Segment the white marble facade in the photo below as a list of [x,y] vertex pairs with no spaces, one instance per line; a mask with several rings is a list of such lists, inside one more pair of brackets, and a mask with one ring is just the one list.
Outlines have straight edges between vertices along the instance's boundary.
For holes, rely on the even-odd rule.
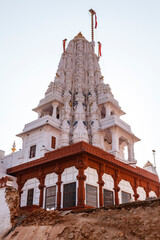
[[[16,136],[22,137],[22,149],[5,157],[3,150],[0,150],[0,160],[4,167],[5,171],[9,168],[43,157],[45,153],[80,141],[84,141],[115,155],[116,159],[122,161],[131,166],[136,167],[136,163],[134,151],[134,145],[139,139],[131,132],[131,127],[120,118],[125,113],[121,108],[114,96],[109,85],[105,83],[101,71],[99,64],[99,58],[94,51],[94,42],[89,42],[79,33],[74,39],[69,42],[65,52],[62,54],[55,77],[54,81],[50,83],[43,99],[41,99],[37,107],[33,109],[39,115],[37,119],[25,125],[23,131]],[[26,206],[27,196],[28,189],[34,188],[34,197],[33,204],[38,205],[40,192],[38,187],[39,183],[38,179],[34,178],[27,181],[22,189],[23,193],[21,197],[21,206]],[[63,185],[72,182],[76,182],[76,187],[78,187],[78,182],[76,178],[78,172],[75,166],[64,170],[62,174],[62,179],[63,183],[61,188],[62,196],[62,201],[61,205],[63,205]],[[88,168],[84,171],[87,177],[85,184],[89,184],[97,187],[97,195],[98,193],[98,175],[95,169]],[[131,200],[133,200],[133,190],[128,182],[122,180],[119,184],[121,189],[119,193],[119,198],[121,203],[121,191],[127,192],[131,194]],[[45,183],[45,187],[56,186],[57,176],[54,172],[46,176]],[[107,190],[113,191],[113,178],[109,175],[104,173],[103,178],[105,184],[103,188]],[[140,199],[145,199],[145,195],[143,189],[139,188]],[[31,157],[31,149],[35,146],[34,153]],[[152,168],[147,166],[147,170],[154,173]],[[124,152],[125,147],[128,153],[126,158]],[[156,193],[150,193],[150,196],[154,196]],[[44,200],[45,198],[45,188],[44,190]]]
[[[94,42],[89,42],[79,33],[74,39],[70,41],[65,51],[62,55],[60,61],[54,81],[50,83],[43,99],[41,99],[37,107],[33,109],[38,115],[38,119],[26,124],[22,132],[16,136],[22,137],[22,149],[19,151],[3,157],[4,163],[7,167],[12,167],[42,157],[46,152],[65,146],[81,141],[84,141],[101,148],[115,155],[117,159],[125,162],[136,163],[134,153],[134,143],[140,140],[133,134],[129,125],[120,119],[121,115],[126,114],[119,105],[118,101],[114,98],[109,85],[104,83],[104,81],[99,64],[99,58],[94,52]],[[36,144],[36,153],[34,157],[30,158],[30,148]],[[56,144],[54,149],[51,146],[51,140],[53,136],[56,140]],[[124,150],[126,146],[128,150],[128,156],[125,160]]]

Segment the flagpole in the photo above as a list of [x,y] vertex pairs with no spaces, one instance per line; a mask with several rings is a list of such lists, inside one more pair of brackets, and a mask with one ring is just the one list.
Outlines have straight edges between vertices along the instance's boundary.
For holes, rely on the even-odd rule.
[[89,11],[91,14],[91,37],[93,42],[94,40],[94,32],[93,19],[94,14],[95,16],[95,11],[92,9],[89,10]]

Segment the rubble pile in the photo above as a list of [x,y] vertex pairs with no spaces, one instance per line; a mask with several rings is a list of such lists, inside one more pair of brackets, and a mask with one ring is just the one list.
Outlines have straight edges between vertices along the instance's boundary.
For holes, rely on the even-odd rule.
[[17,190],[15,188],[11,187],[7,186],[9,187],[6,187],[5,194],[6,201],[9,207],[10,213],[10,218],[12,225],[13,227],[17,221],[17,217],[21,216],[20,215],[19,204],[19,194]]
[[160,199],[148,201],[126,204],[115,206],[111,208],[90,209],[86,210],[65,212],[52,211],[48,211],[40,209],[30,213],[29,212],[24,220],[23,218],[21,225],[19,226],[4,239],[8,240],[11,239],[22,240],[20,239],[27,240],[42,240],[40,239],[50,240],[54,239],[59,240],[64,240],[68,239],[75,240],[80,240],[84,239],[95,240],[101,239],[102,240],[149,240],[160,240]]
[[27,226],[42,225],[40,226],[47,225],[55,225],[58,221],[60,217],[60,216],[58,211],[50,210],[52,211],[47,211],[43,209],[38,209],[32,212],[21,212],[27,216],[22,220],[22,226]]

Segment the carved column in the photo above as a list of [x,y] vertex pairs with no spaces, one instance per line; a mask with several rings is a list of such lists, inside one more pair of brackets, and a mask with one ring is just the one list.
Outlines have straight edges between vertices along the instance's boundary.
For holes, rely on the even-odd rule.
[[56,171],[56,173],[58,176],[58,181],[56,183],[58,187],[57,196],[57,208],[58,210],[61,209],[61,186],[63,182],[61,180],[61,175],[63,171],[62,169],[58,169],[60,170]]
[[52,104],[53,110],[52,117],[55,118],[56,118],[56,115],[58,104],[57,102],[53,102]]
[[128,161],[132,162],[133,160],[134,162],[134,144],[131,142],[129,142],[128,145]]
[[105,118],[108,118],[110,115],[110,110],[108,106],[108,104],[104,104],[105,110],[106,110],[106,114]]
[[19,202],[21,206],[21,194],[23,193],[22,189],[24,185],[27,180],[22,180],[21,174],[20,176],[17,176],[18,192],[19,192]]
[[118,129],[116,127],[112,127],[111,129],[112,137],[112,154],[114,154],[117,158],[119,155],[119,136]]
[[131,183],[130,183],[134,192],[134,195],[133,195],[135,199],[135,201],[137,201],[139,197],[139,194],[137,192],[138,182],[137,178],[134,178],[134,181]]
[[102,178],[104,173],[104,165],[100,165],[100,169],[98,171],[98,182],[97,182],[99,185],[99,205],[100,207],[104,206],[103,191],[104,182]]
[[118,193],[120,191],[120,187],[118,185],[121,180],[121,179],[119,175],[118,170],[115,170],[115,175],[113,176],[114,182],[114,188],[113,189],[115,193],[115,204],[119,204],[119,200]]
[[158,199],[160,196],[160,188],[158,187],[156,187],[156,193]]
[[78,170],[79,171],[77,176],[78,184],[78,202],[77,206],[81,208],[83,208],[85,205],[85,188],[84,184],[85,186],[86,174],[85,176],[84,171],[87,167],[86,158],[85,156],[81,156],[77,158],[77,161],[75,166]]
[[38,187],[39,187],[40,191],[39,202],[39,207],[43,207],[43,200],[44,190],[45,184],[44,186],[45,180],[45,176],[47,175],[42,174],[38,179],[40,183]]
[[147,183],[147,187],[145,187],[146,197],[147,198],[149,198],[149,193],[151,190],[150,183]]

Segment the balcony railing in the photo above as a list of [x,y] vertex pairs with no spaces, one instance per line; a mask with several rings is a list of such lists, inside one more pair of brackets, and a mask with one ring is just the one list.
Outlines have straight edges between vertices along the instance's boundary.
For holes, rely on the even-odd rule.
[[124,130],[130,133],[132,133],[131,131],[131,127],[122,120],[117,116],[116,115],[112,115],[106,118],[101,119],[100,122],[100,126],[102,130],[103,130],[116,125],[123,129]]
[[[22,133],[24,133],[36,128],[43,126],[43,125],[48,124],[54,127],[59,128],[60,128],[60,124],[61,124],[59,119],[56,119],[49,115],[46,115],[42,117],[37,119],[37,120],[31,122],[25,125],[25,126]],[[18,135],[20,135],[19,133]]]

